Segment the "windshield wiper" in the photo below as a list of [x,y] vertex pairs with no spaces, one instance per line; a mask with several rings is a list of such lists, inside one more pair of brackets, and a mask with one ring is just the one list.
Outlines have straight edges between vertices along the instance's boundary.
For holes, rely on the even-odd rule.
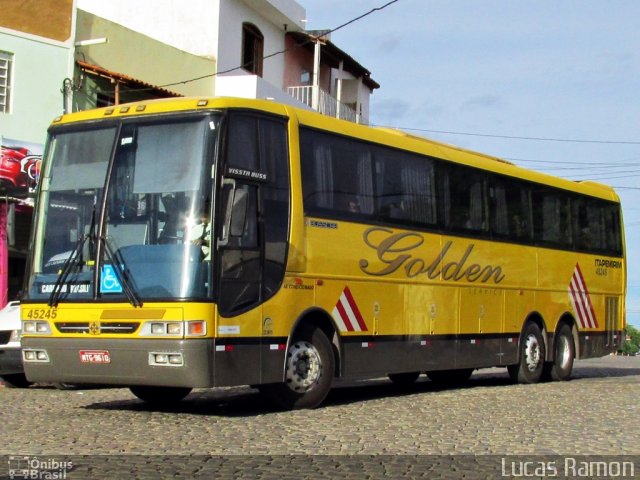
[[113,266],[113,270],[118,278],[123,290],[129,301],[134,307],[140,307],[143,305],[142,301],[135,290],[129,279],[128,272],[125,261],[121,254],[114,254],[110,244],[106,237],[102,237],[102,243],[105,248],[105,259]]
[[[88,233],[78,240],[74,249],[64,263],[49,297],[48,304],[51,307],[57,306],[62,293],[63,285],[65,285],[68,277],[73,268],[77,266],[82,266],[82,254],[85,243],[90,239],[95,238],[96,214],[96,199],[94,196],[91,221]],[[90,242],[89,249],[89,259],[93,253],[94,242]]]
[[48,304],[51,308],[57,306],[63,289],[63,285],[67,284],[67,279],[74,267],[82,267],[82,253],[85,243],[92,235],[83,235],[78,241],[74,249],[66,259],[60,271],[49,297]]

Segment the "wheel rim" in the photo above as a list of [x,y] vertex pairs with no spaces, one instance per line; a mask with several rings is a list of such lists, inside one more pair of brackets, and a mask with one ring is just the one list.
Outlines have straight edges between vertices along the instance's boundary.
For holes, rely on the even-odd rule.
[[569,340],[566,336],[560,336],[558,339],[558,346],[556,354],[556,361],[561,368],[565,368],[569,365],[571,358],[571,350]]
[[312,343],[304,341],[293,343],[289,350],[286,377],[287,384],[293,391],[302,392],[309,390],[319,381],[322,373],[322,362],[319,353]]
[[525,363],[529,371],[534,372],[540,363],[541,353],[540,345],[535,335],[528,335],[525,345]]

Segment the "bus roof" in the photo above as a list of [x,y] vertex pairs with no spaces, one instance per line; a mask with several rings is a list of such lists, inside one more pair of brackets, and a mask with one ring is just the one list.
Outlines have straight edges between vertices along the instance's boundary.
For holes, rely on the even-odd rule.
[[216,109],[251,109],[294,118],[301,124],[309,127],[332,132],[395,148],[422,154],[495,172],[501,174],[577,192],[619,203],[619,198],[612,187],[592,181],[572,181],[520,167],[502,159],[390,128],[365,126],[273,101],[227,97],[182,97],[178,98],[149,100],[77,112],[58,117],[53,121],[52,126],[71,124],[78,122],[93,121],[121,117],[131,117]]

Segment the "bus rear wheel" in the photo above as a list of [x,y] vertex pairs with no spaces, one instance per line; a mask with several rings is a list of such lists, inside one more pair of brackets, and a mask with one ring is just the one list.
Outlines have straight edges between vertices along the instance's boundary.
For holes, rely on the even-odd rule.
[[558,331],[554,342],[553,351],[553,363],[545,365],[545,376],[557,381],[565,381],[570,378],[572,371],[575,353],[575,348],[571,328],[568,324],[563,324]]
[[522,334],[519,355],[519,363],[507,366],[509,374],[513,380],[523,384],[530,384],[537,383],[542,376],[545,362],[545,349],[544,342],[541,331],[537,324],[530,322],[526,324]]
[[136,397],[148,403],[158,405],[175,403],[183,399],[190,393],[192,389],[187,387],[168,387],[146,386],[134,386],[129,389]]
[[303,327],[296,334],[288,349],[285,367],[285,382],[259,386],[260,391],[267,395],[276,405],[286,409],[292,409],[315,408],[325,399],[332,386],[335,368],[335,360],[331,344],[325,333],[318,327]]

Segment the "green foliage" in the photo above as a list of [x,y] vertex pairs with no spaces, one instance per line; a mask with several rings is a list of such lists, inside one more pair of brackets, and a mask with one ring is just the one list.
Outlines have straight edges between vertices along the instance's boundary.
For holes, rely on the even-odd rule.
[[636,355],[640,350],[640,331],[631,325],[627,325],[626,330],[626,340],[620,352],[625,355]]

